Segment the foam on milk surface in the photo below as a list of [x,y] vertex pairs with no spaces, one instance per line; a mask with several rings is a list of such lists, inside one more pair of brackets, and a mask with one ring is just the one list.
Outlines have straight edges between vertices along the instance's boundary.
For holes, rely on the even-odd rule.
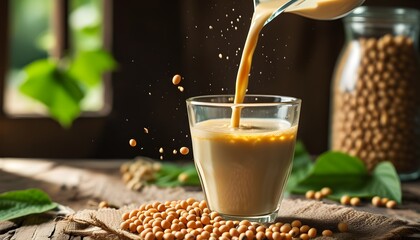
[[196,137],[206,137],[225,135],[231,135],[231,137],[249,137],[251,138],[259,135],[268,136],[275,136],[279,135],[286,134],[293,131],[289,122],[281,120],[274,119],[252,118],[241,118],[241,125],[237,128],[233,128],[230,123],[230,119],[225,118],[223,119],[215,119],[201,122],[196,124],[194,131]]

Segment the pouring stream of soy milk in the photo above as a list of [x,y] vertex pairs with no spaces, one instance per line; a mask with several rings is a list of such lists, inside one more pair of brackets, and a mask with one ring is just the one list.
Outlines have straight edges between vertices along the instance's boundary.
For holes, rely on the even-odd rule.
[[[260,32],[264,25],[282,12],[285,11],[298,14],[307,17],[317,19],[333,19],[344,15],[364,2],[364,0],[268,0],[262,1],[258,0],[254,0],[255,4],[255,10],[252,19],[250,28],[248,33],[237,74],[234,104],[239,104],[243,103],[248,85],[249,75],[251,67],[253,54],[257,44]],[[231,127],[236,128],[240,127],[240,121],[241,107],[235,106],[232,108]]]
[[[288,3],[294,1],[286,0],[272,0],[274,1],[261,2],[260,4],[256,5],[247,37],[242,55],[236,80],[236,87],[235,94],[234,103],[237,104],[243,103],[248,85],[249,74],[251,67],[253,54],[255,50],[258,40],[259,34],[265,23],[268,19],[279,7],[283,6]],[[231,123],[231,127],[238,129],[240,122],[241,107],[233,107],[232,112]]]

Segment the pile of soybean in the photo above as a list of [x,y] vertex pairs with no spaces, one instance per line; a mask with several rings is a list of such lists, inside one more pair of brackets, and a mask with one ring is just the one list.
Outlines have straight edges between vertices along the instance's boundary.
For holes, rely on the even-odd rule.
[[[288,223],[277,222],[269,225],[265,225],[257,223],[252,223],[247,220],[238,221],[226,220],[216,212],[209,210],[206,201],[196,201],[193,197],[186,200],[172,201],[168,201],[164,203],[156,202],[149,204],[142,204],[139,208],[123,214],[122,218],[121,229],[129,231],[132,233],[139,234],[142,239],[151,240],[158,239],[156,240],[192,239],[203,240],[205,239],[214,240],[218,239],[223,240],[231,239],[235,240],[249,240],[253,239],[260,240],[265,239],[276,240],[300,239],[305,240],[318,237],[318,229],[303,224],[298,220]],[[341,232],[348,232],[348,224],[341,222],[335,227]],[[324,229],[320,235],[325,236],[332,236],[333,232],[328,229]]]

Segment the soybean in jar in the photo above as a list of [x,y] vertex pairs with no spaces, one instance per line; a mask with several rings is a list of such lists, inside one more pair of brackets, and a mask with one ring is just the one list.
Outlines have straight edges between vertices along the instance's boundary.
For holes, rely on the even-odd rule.
[[330,146],[332,150],[344,152],[362,159],[369,170],[373,170],[376,165],[383,161],[389,161],[393,163],[401,179],[405,180],[418,178],[420,174],[420,82],[417,42],[419,33],[420,13],[416,9],[398,8],[368,7],[359,7],[344,19],[346,35],[346,44],[337,63],[333,79],[331,117],[331,131]]

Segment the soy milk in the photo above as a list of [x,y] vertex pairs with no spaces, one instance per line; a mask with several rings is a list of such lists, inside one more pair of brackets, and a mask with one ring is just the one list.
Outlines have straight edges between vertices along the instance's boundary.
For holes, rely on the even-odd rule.
[[289,123],[277,120],[257,119],[245,118],[241,120],[242,126],[238,129],[230,128],[230,119],[218,119],[201,122],[191,129],[191,133],[193,142],[194,156],[204,190],[207,196],[208,203],[211,209],[223,214],[233,216],[250,216],[269,214],[276,211],[292,165],[292,161],[297,130],[297,126],[291,127]]

